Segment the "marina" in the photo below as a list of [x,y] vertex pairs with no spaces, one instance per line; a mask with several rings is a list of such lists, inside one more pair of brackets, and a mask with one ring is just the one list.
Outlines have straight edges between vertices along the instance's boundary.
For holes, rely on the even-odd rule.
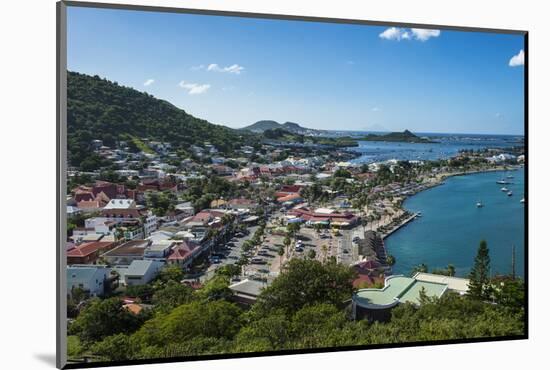
[[[423,218],[418,218],[405,228],[399,228],[384,240],[389,253],[396,257],[396,264],[393,268],[394,272],[400,274],[409,274],[415,266],[424,263],[431,269],[444,267],[448,264],[455,264],[457,276],[466,276],[469,272],[480,240],[484,239],[488,242],[493,268],[492,273],[510,273],[511,267],[512,247],[516,246],[516,273],[523,275],[524,217],[524,201],[513,200],[514,196],[504,196],[498,187],[493,184],[503,176],[500,172],[488,172],[448,178],[445,184],[419,193],[407,199],[404,204],[404,208],[412,212],[422,212]],[[516,183],[508,185],[509,191],[524,194],[524,170],[520,169],[515,172]]]

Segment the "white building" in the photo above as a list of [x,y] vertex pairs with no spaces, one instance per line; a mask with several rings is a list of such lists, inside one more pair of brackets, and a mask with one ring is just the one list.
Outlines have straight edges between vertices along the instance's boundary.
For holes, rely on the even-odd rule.
[[67,294],[70,296],[73,289],[80,288],[87,292],[92,296],[100,296],[104,294],[105,290],[105,283],[109,275],[110,270],[105,265],[73,265],[71,266],[67,266]]

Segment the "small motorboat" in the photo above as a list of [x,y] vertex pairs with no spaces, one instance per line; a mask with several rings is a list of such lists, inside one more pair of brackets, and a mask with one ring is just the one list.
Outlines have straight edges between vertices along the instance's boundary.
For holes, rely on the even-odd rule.
[[504,187],[502,187],[501,190],[503,192],[507,192],[510,190],[508,188]]
[[484,206],[482,202],[480,201],[479,200],[476,204],[477,209],[478,208],[482,208]]
[[525,203],[525,199],[523,197],[520,201],[520,203]]
[[512,191],[508,191],[507,195],[510,196],[514,195],[513,194]]

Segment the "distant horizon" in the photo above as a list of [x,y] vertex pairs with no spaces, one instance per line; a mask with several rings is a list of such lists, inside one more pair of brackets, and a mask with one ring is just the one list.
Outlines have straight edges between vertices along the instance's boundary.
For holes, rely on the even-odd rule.
[[347,131],[370,131],[393,132],[405,127],[414,132],[466,133],[496,135],[524,135],[524,39],[522,35],[452,30],[419,29],[390,26],[324,23],[130,10],[68,7],[67,60],[69,69],[92,75],[99,75],[165,100],[197,117],[232,128],[241,128],[267,118],[284,123],[286,116],[308,128],[313,121],[318,130],[331,130],[344,124]]

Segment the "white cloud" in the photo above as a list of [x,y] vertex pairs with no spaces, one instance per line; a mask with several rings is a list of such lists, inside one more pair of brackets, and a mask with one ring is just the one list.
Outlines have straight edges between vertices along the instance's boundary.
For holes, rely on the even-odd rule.
[[390,27],[383,32],[379,34],[379,37],[384,39],[391,40],[396,40],[398,41],[402,39],[404,34],[407,34],[407,38],[408,38],[408,34],[406,31],[400,28],[392,27]]
[[145,86],[149,86],[153,84],[156,81],[153,79],[149,79],[145,81],[143,85]]
[[523,49],[521,49],[518,54],[513,56],[509,61],[509,66],[512,67],[523,66],[524,64],[524,53]]
[[440,30],[428,29],[424,29],[412,28],[411,31],[415,39],[419,40],[420,41],[426,41],[431,38],[433,37],[437,37],[441,34]]
[[440,30],[421,29],[413,28],[409,30],[401,28],[394,27],[390,27],[383,32],[379,34],[379,37],[384,39],[400,41],[401,40],[409,40],[413,39],[421,41],[426,41],[430,38],[434,37],[438,37],[440,34]]
[[184,81],[180,81],[179,86],[187,90],[189,95],[197,95],[205,93],[211,86],[212,85],[206,84],[187,83]]
[[240,74],[245,68],[237,64],[232,64],[234,65],[223,67],[221,67],[217,64],[211,64],[207,66],[207,71],[223,72],[228,73],[236,74]]

